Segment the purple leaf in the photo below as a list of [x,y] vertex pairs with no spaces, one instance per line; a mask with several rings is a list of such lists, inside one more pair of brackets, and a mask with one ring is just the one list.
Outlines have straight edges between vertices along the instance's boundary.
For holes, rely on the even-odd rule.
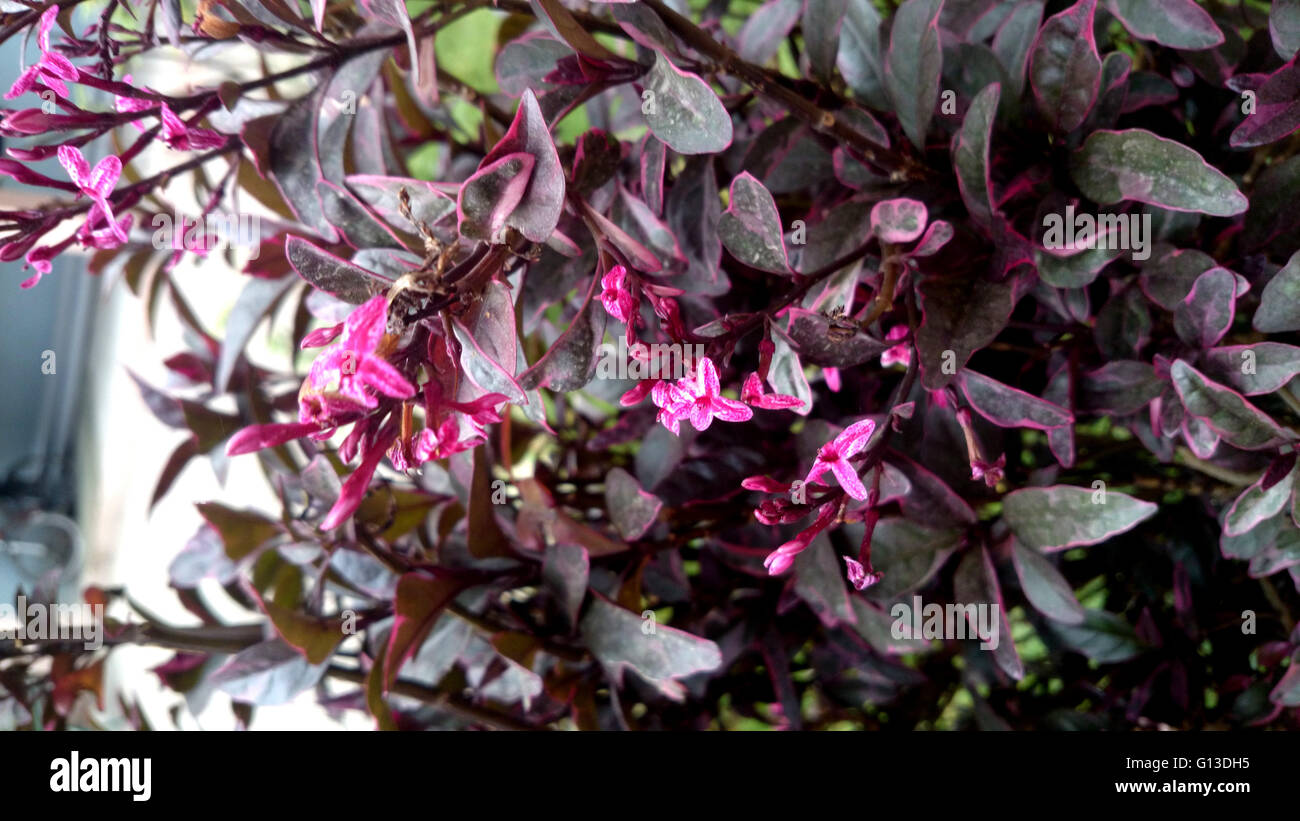
[[417,221],[425,222],[437,232],[440,223],[456,211],[456,200],[430,182],[408,178],[359,174],[348,176],[345,181],[348,188],[362,202],[368,206],[391,227],[410,232],[413,228],[401,214],[399,208],[401,188],[407,189],[412,217]]
[[558,542],[546,548],[542,569],[543,584],[551,593],[563,611],[570,625],[577,626],[578,616],[586,596],[590,571],[590,558],[586,549],[579,545]]
[[877,358],[892,346],[876,339],[859,330],[846,338],[834,335],[830,332],[831,320],[822,314],[798,308],[790,308],[788,333],[803,363],[827,367],[848,368]]
[[1175,211],[1199,212],[1215,216],[1231,216],[1246,211],[1248,202],[1231,179],[1206,163],[1196,151],[1182,144],[1141,129],[1130,129],[1123,131],[1095,131],[1071,158],[1070,167],[1071,176],[1082,192],[1094,202],[1104,205],[1130,200],[1152,204]]
[[593,590],[593,598],[580,626],[582,636],[591,652],[610,673],[616,683],[621,683],[624,669],[631,669],[666,696],[676,701],[683,701],[685,688],[675,680],[695,673],[714,670],[722,664],[722,656],[715,642],[663,625],[653,624],[654,632],[642,629],[647,623],[640,614],[624,609]]
[[463,588],[463,584],[457,581],[412,570],[402,575],[397,583],[395,600],[393,604],[394,620],[389,636],[383,671],[384,692],[388,691],[396,681],[404,663],[417,652],[447,606]]
[[529,153],[517,152],[503,156],[491,163],[485,163],[462,185],[457,204],[459,229],[462,236],[500,243],[504,241],[501,232],[523,198],[532,176],[535,160]]
[[519,384],[525,390],[531,391],[543,386],[558,392],[576,391],[586,386],[595,374],[607,320],[607,313],[593,297],[599,278],[593,277],[585,300],[568,326],[542,357],[519,378]]
[[1225,514],[1223,522],[1223,535],[1227,537],[1240,536],[1281,512],[1290,500],[1292,495],[1295,472],[1293,468],[1279,481],[1269,487],[1263,486],[1267,475],[1262,477],[1243,491]]
[[1189,249],[1172,251],[1150,261],[1143,266],[1140,281],[1143,292],[1154,302],[1169,311],[1176,311],[1187,297],[1196,281],[1201,275],[1215,266],[1215,260],[1203,251]]
[[1180,338],[1189,345],[1202,348],[1210,348],[1227,333],[1234,320],[1237,282],[1234,273],[1220,267],[1215,267],[1205,272],[1198,277],[1189,293],[1175,312],[1175,328]]
[[231,658],[208,678],[208,684],[228,694],[236,701],[264,706],[283,704],[314,686],[324,673],[327,664],[312,665],[296,650],[277,637],[242,650]]
[[[1046,432],[1049,448],[1053,455],[1063,467],[1072,467],[1076,460],[1076,446],[1074,426],[1068,425],[1051,429]],[[1073,414],[1075,410],[1071,395],[1071,373],[1068,366],[1063,365],[1049,381],[1042,395],[1043,399],[1060,406]]]
[[693,73],[678,70],[661,51],[656,51],[654,63],[643,79],[644,87],[652,96],[643,99],[642,112],[651,131],[670,148],[682,155],[720,153],[731,144],[733,134],[731,117],[709,85]]
[[1143,645],[1130,625],[1118,616],[1109,612],[1089,609],[1085,611],[1085,621],[1080,625],[1053,624],[1052,629],[1065,644],[1098,664],[1119,663],[1130,660],[1142,652]]
[[626,256],[633,267],[647,273],[657,273],[664,267],[657,256],[617,225],[594,210],[588,209],[587,217],[596,225],[607,240]]
[[1205,373],[1217,381],[1247,396],[1266,394],[1276,391],[1300,374],[1300,347],[1274,342],[1263,342],[1254,344],[1217,347],[1205,352],[1203,362]]
[[845,582],[840,560],[827,535],[824,531],[816,537],[805,551],[796,556],[794,563],[795,571],[794,592],[803,599],[826,627],[835,627],[842,624],[853,625],[856,621]]
[[963,369],[957,376],[957,384],[973,409],[991,422],[1001,427],[1024,427],[1046,430],[1074,423],[1073,415],[1064,408],[1011,387],[969,369]]
[[1114,491],[1057,485],[1052,487],[1028,488],[1014,491],[1003,498],[1003,516],[1019,542],[1026,547],[1046,552],[1097,544],[1128,531],[1156,513],[1158,505]]
[[1235,148],[1250,148],[1275,142],[1284,138],[1300,128],[1300,54],[1296,54],[1284,66],[1268,77],[1256,92],[1256,109],[1231,134],[1229,144]]
[[917,148],[923,149],[929,124],[933,116],[938,98],[943,56],[939,38],[938,19],[944,0],[906,0],[894,14],[889,47],[885,57],[885,86],[904,132]]
[[1134,37],[1154,41],[1171,48],[1192,51],[1212,48],[1224,43],[1224,35],[1210,15],[1193,0],[1107,0],[1107,7]]
[[870,217],[873,232],[878,236],[881,242],[898,244],[910,242],[921,236],[927,224],[928,214],[925,204],[919,201],[906,198],[896,198],[882,201],[873,206]]
[[1269,31],[1274,48],[1283,60],[1291,60],[1300,50],[1300,0],[1273,0],[1269,16]]
[[1300,250],[1289,259],[1286,265],[1273,276],[1265,286],[1260,296],[1260,305],[1255,312],[1252,323],[1256,330],[1265,333],[1276,333],[1300,330]]
[[1284,161],[1272,164],[1259,175],[1250,196],[1250,206],[1245,218],[1243,239],[1247,247],[1253,250],[1273,246],[1280,257],[1288,256],[1300,247],[1300,209],[1294,208],[1294,192],[1300,189],[1300,157],[1292,157]]
[[406,37],[412,69],[412,81],[418,86],[420,82],[419,63],[417,56],[417,47],[413,27],[404,0],[359,0],[367,16],[377,19],[402,31]]
[[371,250],[380,248],[405,249],[404,245],[386,224],[378,220],[348,191],[336,183],[323,180],[317,183],[317,194],[325,217],[336,230],[343,241],[354,248]]
[[799,19],[803,4],[802,0],[769,0],[750,14],[738,34],[738,53],[744,60],[761,65],[765,64],[775,56],[780,46]]
[[[316,157],[319,161],[324,179],[334,182],[342,182],[345,176],[348,137],[352,130],[358,108],[364,104],[367,89],[371,88],[382,66],[390,56],[387,50],[375,50],[345,61],[338,67],[325,86],[314,133]],[[400,0],[385,0],[392,3]]]
[[1102,65],[1093,33],[1096,0],[1080,0],[1075,5],[1049,18],[1039,32],[1031,53],[1029,73],[1033,93],[1046,120],[1059,131],[1070,132],[1083,123],[1096,100],[1100,85]]
[[991,135],[1001,94],[1000,85],[994,82],[976,96],[968,109],[959,134],[953,138],[952,156],[960,193],[968,211],[975,223],[988,229],[996,209],[993,201],[993,191],[989,173],[989,155]]
[[922,278],[917,287],[923,320],[916,334],[916,343],[920,356],[921,381],[928,390],[937,390],[946,386],[976,351],[991,342],[1004,328],[1013,310],[1013,285],[1009,282],[987,282],[971,276],[945,277],[930,275]]
[[889,109],[888,98],[885,88],[885,73],[881,39],[882,19],[872,3],[850,2],[842,19],[837,64],[843,77],[857,99],[875,109]]
[[802,401],[803,405],[790,409],[801,416],[807,416],[812,409],[813,401],[812,392],[805,375],[802,362],[792,339],[778,327],[772,327],[772,335],[775,348],[773,354],[767,380],[774,393],[787,396],[793,396]]
[[668,194],[666,205],[667,220],[689,262],[688,279],[695,283],[695,289],[705,295],[714,295],[725,292],[729,286],[728,277],[720,269],[722,246],[718,234],[721,207],[717,181],[711,156],[690,159],[676,178]]
[[513,40],[502,47],[497,55],[494,66],[495,77],[502,92],[512,97],[518,97],[531,88],[539,87],[539,80],[553,69],[558,61],[573,54],[571,49],[562,42],[549,36],[545,32],[535,31]]
[[651,134],[647,134],[643,143],[640,161],[640,174],[641,192],[645,202],[656,216],[662,215],[664,203],[664,172],[666,165],[666,145]]
[[314,135],[317,115],[322,105],[326,87],[323,83],[315,92],[298,99],[275,120],[269,137],[268,152],[268,173],[296,217],[305,225],[316,232],[327,242],[333,242],[336,237],[335,230],[326,219],[316,189],[316,183],[323,179],[322,170],[313,146],[304,144],[304,135]]
[[841,27],[849,0],[805,0],[801,24],[807,56],[816,76],[823,79],[829,78],[834,70],[838,53]]
[[1029,56],[1041,22],[1044,6],[1042,0],[1022,0],[1015,5],[997,31],[991,46],[1006,72],[1010,90],[1017,99],[1023,91]]
[[488,286],[478,307],[477,315],[470,319],[468,328],[460,319],[453,319],[452,324],[455,335],[462,347],[461,364],[472,381],[486,392],[502,393],[518,404],[526,404],[527,399],[514,377],[517,360],[517,340],[513,305],[505,286],[494,280]]
[[1091,284],[1105,267],[1121,255],[1121,250],[1110,248],[1107,244],[1068,256],[1061,256],[1046,250],[1036,251],[1036,262],[1039,275],[1043,282],[1057,288],[1082,288]]
[[648,49],[659,48],[671,53],[678,53],[677,41],[658,14],[643,3],[632,0],[600,0],[613,3],[612,12],[621,29],[637,44]]
[[1290,665],[1269,694],[1269,701],[1279,707],[1292,708],[1300,706],[1300,661],[1293,657]]
[[[977,549],[968,550],[958,565],[953,578],[953,593],[957,604],[961,606],[982,604],[994,608],[996,636],[990,633],[987,643],[992,644],[995,639],[997,645],[990,648],[994,654],[994,659],[1000,669],[1016,681],[1024,677],[1023,665],[1016,650],[996,573],[988,549],[981,546]],[[966,608],[965,613],[969,626],[969,632],[978,631],[983,620],[976,615],[977,611]]]
[[1012,541],[1012,560],[1024,594],[1034,608],[1053,620],[1067,624],[1083,624],[1086,612],[1079,603],[1069,582],[1043,553],[1024,546],[1017,541]]
[[285,256],[298,275],[316,288],[346,302],[359,305],[378,293],[387,291],[392,284],[393,280],[343,260],[326,251],[307,240],[294,236],[288,236],[285,241]]
[[954,235],[954,230],[951,224],[942,220],[936,220],[931,222],[921,240],[906,255],[911,258],[917,258],[930,256],[938,252]]
[[1135,413],[1161,394],[1166,383],[1158,377],[1154,368],[1145,362],[1130,360],[1123,360],[1108,363],[1096,370],[1085,373],[1080,380],[1080,406],[1088,412],[1120,416]]
[[1179,358],[1170,367],[1170,376],[1186,411],[1204,421],[1211,430],[1233,445],[1245,450],[1270,449],[1293,438],[1267,415],[1229,388],[1212,381]]
[[634,541],[642,537],[654,523],[662,507],[662,502],[655,496],[642,490],[634,477],[622,468],[614,468],[605,477],[605,495],[607,507],[616,528],[625,541]]
[[480,170],[491,166],[509,155],[520,153],[531,155],[534,165],[522,198],[506,219],[506,225],[515,228],[526,238],[535,242],[545,242],[556,228],[564,204],[565,194],[565,176],[545,119],[531,90],[525,90],[516,114],[508,131],[480,163]]
[[729,205],[720,218],[718,229],[723,245],[736,259],[753,268],[774,273],[790,273],[790,267],[784,243],[780,216],[770,193],[761,183],[746,171],[734,179],[730,187]]
[[272,308],[296,281],[288,276],[273,280],[261,279],[247,279],[230,313],[216,366],[213,385],[218,392],[225,392],[237,363],[253,333]]
[[563,40],[578,53],[599,61],[609,61],[619,59],[616,55],[597,41],[558,0],[530,0],[535,16],[546,24],[556,37]]
[[967,502],[940,478],[919,464],[905,457],[892,458],[892,463],[905,475],[912,487],[912,492],[900,499],[900,507],[910,520],[940,527],[956,527],[969,526],[977,521],[976,513]]

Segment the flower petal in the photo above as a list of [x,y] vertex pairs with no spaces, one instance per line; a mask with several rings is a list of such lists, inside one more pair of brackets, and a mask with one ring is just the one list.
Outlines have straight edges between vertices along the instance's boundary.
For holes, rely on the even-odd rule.
[[58,6],[51,4],[40,17],[38,32],[38,45],[43,55],[50,51],[50,32],[56,21],[60,10]]
[[88,193],[102,197],[106,197],[114,190],[121,173],[121,162],[118,156],[110,155],[100,160],[89,174],[87,182]]
[[699,362],[696,376],[697,396],[705,396],[712,397],[717,395],[720,389],[720,383],[716,368],[710,358],[702,357]]
[[847,458],[860,452],[865,446],[876,428],[876,423],[869,419],[864,419],[849,426],[836,437],[834,441],[837,450],[842,458]]
[[377,356],[367,355],[362,358],[357,375],[364,384],[390,397],[404,399],[413,395],[416,391],[415,387],[391,364]]
[[305,336],[300,344],[300,349],[306,349],[325,346],[334,340],[343,330],[343,325],[340,323],[335,325],[314,329]]
[[6,94],[4,95],[5,99],[14,99],[24,94],[32,88],[40,75],[40,69],[39,65],[32,65],[22,72]]
[[690,407],[689,412],[689,418],[692,425],[699,431],[707,430],[710,426],[713,418],[713,413],[709,403],[705,401],[696,400]]
[[832,463],[830,467],[840,484],[849,495],[858,500],[866,500],[867,492],[854,468],[843,458]]
[[47,52],[41,61],[43,72],[48,75],[52,75],[71,82],[79,80],[79,70],[64,56],[55,52]]
[[59,162],[67,172],[72,181],[80,189],[86,191],[90,174],[90,168],[81,151],[75,147],[64,145],[58,148],[57,154]]
[[723,397],[714,397],[710,404],[712,413],[722,420],[730,422],[742,422],[751,419],[753,415],[753,411],[743,403]]
[[254,425],[244,428],[230,438],[226,451],[229,457],[253,452],[269,447],[277,446],[303,437],[319,430],[319,426],[313,422],[277,423]]
[[370,446],[360,464],[352,474],[343,482],[338,500],[334,503],[321,525],[322,530],[333,530],[354,514],[364,498],[370,482],[383,456],[397,437],[397,429],[393,428]]

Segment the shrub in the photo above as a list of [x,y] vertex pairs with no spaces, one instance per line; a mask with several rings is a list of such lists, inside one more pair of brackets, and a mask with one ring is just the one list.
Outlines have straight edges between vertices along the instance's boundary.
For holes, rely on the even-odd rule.
[[[40,55],[8,95],[39,107],[5,112],[4,134],[38,141],[9,151],[0,172],[59,193],[60,205],[4,213],[2,260],[25,259],[32,287],[71,244],[95,248],[91,271],[124,276],[142,300],[174,303],[195,344],[166,361],[184,390],[141,389],[162,422],[191,432],[161,473],[156,499],[191,459],[257,459],[283,509],[260,512],[201,502],[202,525],[171,567],[173,587],[203,626],[164,625],[142,612],[108,624],[108,644],[143,641],[179,651],[157,674],[179,692],[217,686],[247,706],[279,703],[313,687],[331,709],[370,710],[380,727],[781,728],[1084,728],[1296,726],[1300,691],[1300,492],[1295,491],[1300,392],[1300,156],[1300,5],[1150,0],[977,2],[829,0],[591,2],[454,0],[415,4],[202,0],[195,8],[112,1],[80,28],[81,2],[10,13],[2,37],[39,30]],[[227,254],[247,215],[258,214],[242,292],[222,335],[202,325],[172,284],[183,256]],[[4,678],[20,723],[65,721],[72,692],[97,688],[102,655],[35,644],[10,663],[20,674],[41,653],[55,656],[54,675]],[[127,70],[154,52],[177,54],[230,78],[175,97],[133,82]],[[285,369],[245,355],[252,332],[275,315],[290,315],[310,367]],[[162,182],[194,174],[203,212],[178,221],[153,194]],[[266,626],[222,626],[199,582],[215,579]],[[144,150],[173,153],[163,173],[127,175]],[[112,132],[121,148],[94,164],[80,151]],[[30,165],[55,155],[67,173],[51,178]],[[255,52],[263,69],[232,71]]]

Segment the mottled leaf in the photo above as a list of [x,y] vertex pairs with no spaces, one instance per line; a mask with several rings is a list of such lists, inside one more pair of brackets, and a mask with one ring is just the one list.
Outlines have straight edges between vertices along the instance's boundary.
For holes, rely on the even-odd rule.
[[1018,540],[1026,547],[1049,552],[1067,548],[1098,544],[1127,531],[1154,515],[1158,506],[1115,491],[1058,485],[1049,487],[1026,488],[1012,492],[1003,498],[1003,516]]
[[1070,174],[1083,193],[1095,202],[1103,205],[1129,200],[1148,203],[1172,210],[1197,212],[1218,216],[1231,216],[1245,211],[1248,203],[1232,180],[1208,164],[1191,148],[1141,129],[1131,129],[1123,131],[1098,131],[1091,134],[1080,149],[1071,156]]

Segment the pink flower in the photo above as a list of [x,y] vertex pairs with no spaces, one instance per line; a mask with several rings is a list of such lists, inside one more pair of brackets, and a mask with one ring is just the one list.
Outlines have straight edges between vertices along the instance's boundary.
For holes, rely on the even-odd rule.
[[990,462],[986,456],[978,435],[974,429],[971,414],[966,408],[959,408],[956,414],[957,421],[963,432],[967,446],[972,480],[982,480],[990,487],[995,487],[1003,479],[1006,462],[1006,453],[1001,454],[997,460]]
[[[161,137],[164,143],[174,150],[200,150],[219,147],[227,141],[226,136],[210,129],[187,126],[164,101],[161,105],[160,117],[162,125]],[[113,108],[118,112],[140,112],[154,108],[157,103],[148,99],[115,95]],[[133,121],[132,125],[139,131],[145,131],[144,126],[138,121]],[[131,84],[131,75],[125,75],[123,79],[126,84]]]
[[500,412],[495,408],[510,399],[506,395],[498,393],[490,393],[466,403],[450,401],[445,402],[444,406],[460,412],[468,416],[473,424],[478,427],[488,424],[500,423],[502,419]]
[[[905,343],[891,347],[881,354],[881,366],[886,367],[896,363],[906,366],[910,363],[910,346]],[[909,331],[908,326],[900,324],[891,328],[886,335],[886,340],[891,341],[905,338]]]
[[[114,110],[120,113],[144,111],[154,107],[155,103],[147,99],[114,95]],[[143,131],[144,127],[136,120],[131,124],[139,131]],[[132,81],[132,76],[128,74],[123,77],[123,82],[129,85]]]
[[382,458],[398,435],[397,427],[391,425],[376,436],[373,441],[362,443],[363,459],[354,472],[343,482],[339,497],[319,526],[323,530],[332,530],[340,525],[355,513],[363,500],[372,478]]
[[983,479],[988,487],[995,487],[1004,477],[1004,470],[1006,462],[1006,456],[1003,452],[996,462],[990,463],[981,459],[976,459],[971,462],[972,480]]
[[827,387],[833,392],[838,393],[841,388],[842,384],[841,376],[838,368],[830,367],[824,367],[823,374]]
[[74,147],[65,145],[58,148],[58,159],[80,192],[90,197],[94,203],[87,217],[87,224],[94,225],[102,217],[107,220],[110,233],[122,243],[127,241],[125,227],[116,219],[107,198],[114,189],[121,173],[121,160],[116,156],[110,155],[103,158],[92,170],[80,150]]
[[323,427],[333,427],[356,413],[377,407],[376,393],[403,400],[415,393],[415,388],[397,369],[376,352],[385,334],[387,307],[386,298],[381,293],[354,310],[343,323],[343,329],[338,339],[317,356],[299,393],[299,416],[301,422],[314,422]]
[[41,53],[41,60],[25,69],[5,95],[5,99],[13,99],[31,90],[38,81],[51,89],[61,98],[66,98],[70,92],[64,81],[76,81],[79,75],[75,66],[65,57],[50,49],[50,32],[55,23],[60,9],[56,6],[50,6],[41,16],[39,25],[38,42]]
[[227,446],[227,455],[234,456],[253,452],[269,447],[273,447],[320,432],[320,426],[313,422],[300,422],[298,423],[274,423],[248,426],[232,436]]
[[763,385],[758,373],[754,372],[748,376],[742,388],[741,398],[743,402],[757,408],[775,410],[797,408],[804,406],[804,401],[794,396],[778,394],[765,394]]
[[[94,228],[89,218],[76,233],[76,238],[82,245],[102,249],[112,249],[124,244],[120,237],[128,233],[133,223],[134,215],[128,214],[113,223],[106,223],[104,227]],[[96,209],[91,216],[102,218],[102,214]]]
[[847,578],[853,585],[855,589],[860,591],[879,582],[883,577],[883,573],[867,571],[858,560],[845,556],[843,558],[847,566]]
[[343,323],[339,323],[332,326],[327,326],[315,329],[309,332],[303,339],[300,344],[301,349],[306,349],[325,346],[334,340],[343,330]]
[[800,533],[793,539],[783,544],[765,558],[764,564],[770,575],[778,575],[789,569],[797,556],[810,545],[814,538],[834,521],[837,505],[829,502],[821,507],[817,518],[812,525]]
[[702,357],[697,364],[694,374],[670,386],[665,383],[656,386],[652,393],[652,398],[661,409],[659,420],[670,430],[676,434],[681,421],[688,419],[697,431],[704,431],[710,426],[714,417],[731,422],[745,421],[752,418],[752,410],[743,403],[720,396],[720,383],[715,366],[708,357]]
[[742,487],[749,490],[770,493],[783,493],[789,491],[792,485],[788,483],[780,482],[765,475],[760,474],[745,478],[742,482]]
[[459,426],[454,418],[448,418],[436,429],[426,428],[417,440],[414,454],[418,464],[431,460],[442,459],[463,451],[476,447],[484,441],[483,436],[472,436],[463,440],[459,438]]
[[[650,387],[650,394],[653,402],[660,410],[656,419],[675,435],[679,435],[680,422],[689,416],[689,401],[676,386],[662,380],[657,380]],[[623,396],[626,398],[637,389],[633,390]]]
[[[662,380],[643,380],[639,382],[631,389],[625,393],[620,398],[620,405],[627,407],[635,405],[642,401],[646,396],[651,394],[658,385],[662,384]],[[656,405],[661,404],[656,400]]]
[[834,473],[840,484],[849,495],[858,500],[866,500],[867,492],[855,470],[848,460],[863,450],[874,431],[876,426],[874,421],[867,419],[855,423],[846,428],[833,440],[822,446],[815,461],[804,482],[810,483],[815,481],[828,470]]
[[602,283],[603,291],[600,298],[608,313],[615,318],[626,323],[630,323],[636,312],[636,297],[626,288],[627,270],[623,265],[617,265],[602,277]]
[[162,136],[164,142],[174,150],[200,150],[218,147],[225,144],[227,137],[209,129],[187,126],[164,102],[161,109],[161,118],[163,127]]

